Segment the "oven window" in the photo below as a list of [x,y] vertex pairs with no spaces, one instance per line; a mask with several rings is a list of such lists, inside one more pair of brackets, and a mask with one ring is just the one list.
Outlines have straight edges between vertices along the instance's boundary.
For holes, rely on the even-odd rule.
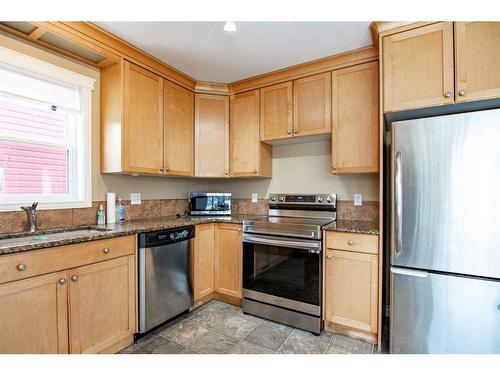
[[305,250],[291,248],[250,243],[244,242],[244,267],[243,284],[244,288],[284,298],[314,305],[320,305],[321,282],[321,256],[317,254],[312,254]]

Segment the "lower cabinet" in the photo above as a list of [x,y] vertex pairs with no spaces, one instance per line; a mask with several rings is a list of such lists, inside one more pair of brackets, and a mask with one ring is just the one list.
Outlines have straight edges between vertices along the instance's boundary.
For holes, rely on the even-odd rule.
[[[344,329],[364,332],[373,337],[377,334],[378,314],[378,255],[371,253],[373,249],[366,249],[366,252],[356,252],[344,250],[331,249],[327,247],[325,254],[325,289],[324,318],[328,329],[329,324],[340,325]],[[366,244],[366,240],[378,236],[353,234],[353,239],[346,239],[346,245],[354,247],[362,241]],[[339,238],[346,238],[345,234],[339,234]],[[327,244],[333,242],[327,236]],[[377,241],[372,241],[375,247]],[[328,233],[329,236],[337,233]]]
[[[135,236],[130,236],[112,239],[96,241],[4,256],[0,257],[0,266],[4,282],[0,287],[0,353],[23,353],[27,354],[50,353],[114,353],[131,344],[135,330],[136,315]],[[40,275],[31,275],[37,270],[48,272],[53,269],[57,271]]]
[[241,225],[233,224],[217,224],[215,235],[215,292],[237,298],[242,298],[242,229]]
[[0,285],[0,354],[18,353],[29,354],[37,353],[44,354],[68,353],[68,308],[67,303],[68,297],[67,272],[58,272],[46,275]]
[[69,291],[70,307],[69,319],[70,325],[70,353],[95,353],[106,352],[111,353],[115,351],[115,345],[120,346],[120,342],[129,338],[135,331],[135,281],[134,256],[127,256],[74,269],[70,271]]
[[242,228],[240,224],[219,223],[215,224],[212,223],[196,225],[196,233],[193,242],[191,261],[192,275],[192,280],[194,292],[194,300],[199,301],[215,292],[221,295],[237,298],[242,298],[242,243],[241,232]]

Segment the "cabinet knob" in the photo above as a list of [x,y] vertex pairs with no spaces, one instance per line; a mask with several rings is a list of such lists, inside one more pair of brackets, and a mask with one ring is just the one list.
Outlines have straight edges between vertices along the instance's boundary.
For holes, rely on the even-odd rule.
[[162,172],[164,172],[164,168],[160,168],[160,172],[164,173]]
[[465,90],[464,89],[460,89],[458,93],[459,93],[459,96],[465,96]]
[[257,168],[256,170],[255,168],[253,172],[255,173],[253,174],[255,174],[259,173],[258,172]]
[[223,174],[228,175],[229,173],[227,171]]
[[108,249],[110,248],[104,248],[103,251],[104,254],[108,254],[110,250]]
[[27,268],[25,264],[19,264],[17,267],[18,271],[22,272],[26,270],[26,268]]
[[297,129],[296,129],[294,130],[294,134],[296,134],[300,131]]
[[165,170],[167,172],[169,172],[169,167],[166,167]]
[[291,134],[292,133],[290,129],[289,131],[288,129],[287,134]]
[[75,282],[79,280],[79,276],[75,275],[73,276],[71,277],[73,278],[71,278],[73,282]]
[[453,95],[452,94],[450,91],[446,91],[448,92],[445,92],[444,96],[447,98],[449,98]]
[[59,284],[63,285],[66,284],[66,279],[64,278],[62,278],[59,280]]
[[332,256],[331,255],[327,255],[326,257],[328,260],[332,259]]
[[351,240],[350,240],[346,243],[350,246],[351,246],[355,243]]

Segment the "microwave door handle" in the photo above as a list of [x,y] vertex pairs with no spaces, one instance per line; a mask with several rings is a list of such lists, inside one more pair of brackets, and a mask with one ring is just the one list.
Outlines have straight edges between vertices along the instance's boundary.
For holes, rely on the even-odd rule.
[[395,235],[396,239],[395,254],[396,256],[400,256],[402,252],[402,183],[401,160],[401,152],[397,151],[395,158],[395,217]]

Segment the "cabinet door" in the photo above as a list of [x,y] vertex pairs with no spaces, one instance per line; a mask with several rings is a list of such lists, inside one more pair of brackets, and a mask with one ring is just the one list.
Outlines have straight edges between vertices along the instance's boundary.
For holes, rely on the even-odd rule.
[[455,33],[456,101],[459,102],[470,101],[500,97],[500,70],[498,66],[500,59],[500,22],[455,22]]
[[294,99],[293,134],[299,136],[331,133],[331,72],[326,73],[320,74],[300,79],[294,81],[293,95]]
[[124,85],[123,90],[123,126],[122,139],[123,171],[161,174],[163,167],[163,118],[162,114],[163,102],[163,80],[158,76],[125,60],[123,68]]
[[325,320],[346,327],[357,329],[372,333],[377,333],[377,312],[378,290],[378,264],[377,255],[334,250],[327,250],[326,255],[325,286]]
[[229,175],[229,101],[228,96],[201,94],[195,94],[195,175],[198,177],[223,177]]
[[293,124],[292,122],[293,116],[292,108],[293,106],[293,100],[292,95],[293,85],[292,81],[283,83],[267,87],[260,89],[260,137],[261,141],[267,141],[291,137]]
[[70,353],[91,353],[116,352],[132,342],[135,329],[135,308],[136,304],[135,281],[135,267],[134,256],[126,256],[77,268],[70,271],[69,291],[70,305]]
[[372,62],[334,71],[332,75],[332,174],[351,173],[378,172],[379,132],[378,123],[379,119],[378,86],[378,62]]
[[214,260],[215,256],[214,241],[214,224],[200,224],[195,227],[196,233],[195,231],[194,245],[192,251],[192,255],[191,259],[192,263],[192,279],[194,294],[194,300],[196,301],[214,292]]
[[453,62],[453,22],[441,22],[435,24],[391,35],[383,38],[383,49],[384,111],[387,112],[454,103]]
[[271,146],[260,142],[259,129],[259,90],[252,91],[235,95],[230,98],[230,164],[231,176],[271,176],[272,150]]
[[164,154],[165,174],[177,176],[194,176],[194,94],[180,86],[168,81],[164,81]]
[[242,229],[241,225],[233,224],[217,224],[215,243],[215,291],[222,294],[238,298],[242,298],[242,239],[241,233]]
[[67,294],[67,284],[68,274],[63,272],[50,274],[0,285],[0,354],[13,353],[36,354],[57,353],[68,353],[68,327]]

